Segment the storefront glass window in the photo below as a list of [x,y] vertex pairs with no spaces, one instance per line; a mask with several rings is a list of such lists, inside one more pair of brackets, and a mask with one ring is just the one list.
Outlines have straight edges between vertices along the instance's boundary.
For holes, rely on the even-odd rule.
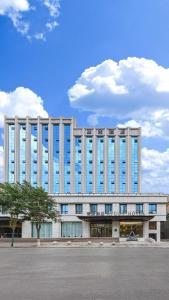
[[133,232],[136,236],[137,237],[143,237],[143,222],[133,221],[134,222],[130,221],[123,221],[125,222],[120,222],[120,237],[127,237]]

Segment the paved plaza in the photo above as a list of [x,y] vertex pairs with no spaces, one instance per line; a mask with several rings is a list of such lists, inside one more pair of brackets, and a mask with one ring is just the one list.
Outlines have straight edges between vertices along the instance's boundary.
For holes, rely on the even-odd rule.
[[0,248],[0,300],[82,300],[140,300],[169,300],[169,253],[168,249],[152,248],[89,248],[33,248],[16,248],[12,249],[6,248]]

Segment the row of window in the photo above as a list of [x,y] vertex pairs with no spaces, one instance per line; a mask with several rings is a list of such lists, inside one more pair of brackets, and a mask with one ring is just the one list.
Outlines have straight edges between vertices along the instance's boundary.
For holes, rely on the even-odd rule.
[[[109,203],[104,205],[104,213],[107,214],[111,214],[113,211],[113,204]],[[149,214],[156,214],[157,212],[157,204],[155,203],[149,203]],[[144,205],[141,203],[137,203],[136,206],[136,210],[135,208],[136,213],[141,214],[145,213],[144,212]],[[123,204],[119,204],[119,213],[122,214],[127,214],[127,204],[121,203]],[[93,203],[95,204],[90,204],[90,213],[93,214],[97,214],[98,212],[98,204],[97,204]],[[83,204],[75,204],[75,213],[78,214],[82,214],[83,212]],[[67,204],[61,204],[61,214],[68,214],[69,205]]]
[[[71,124],[65,124],[64,127],[64,192],[69,194],[70,190],[70,146]],[[59,152],[59,125],[53,125],[53,191],[58,193],[60,188],[59,185]],[[86,192],[90,194],[93,190],[93,162],[94,158],[93,149],[93,139],[91,135],[90,137],[86,137]],[[48,124],[42,124],[42,162],[41,166],[42,174],[42,185],[45,190],[48,191],[48,139]],[[96,174],[97,178],[97,192],[101,194],[104,190],[104,138],[101,136],[97,138],[97,170]],[[109,136],[108,141],[108,192],[111,193],[115,192],[115,168],[114,164],[115,160],[115,139]],[[37,124],[31,124],[31,184],[35,185],[37,181],[37,164],[38,156],[37,151],[38,147],[37,136]],[[82,167],[82,155],[81,136],[75,138],[75,192],[79,193],[82,192],[82,179],[80,175]],[[120,192],[126,192],[126,137],[122,136],[120,139],[120,161],[119,170]],[[26,128],[25,124],[20,124],[20,182],[25,181],[26,167],[26,134],[25,130]],[[132,192],[138,192],[138,152],[137,137],[132,137],[132,165],[131,163],[132,171]],[[13,182],[14,180],[14,125],[9,125],[9,181]]]

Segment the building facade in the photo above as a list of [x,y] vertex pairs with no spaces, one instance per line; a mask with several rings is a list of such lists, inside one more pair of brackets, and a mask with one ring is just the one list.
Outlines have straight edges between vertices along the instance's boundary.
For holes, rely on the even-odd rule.
[[[41,186],[55,198],[61,215],[61,220],[60,224],[44,223],[42,227],[42,237],[103,237],[126,238],[132,231],[140,238],[154,236],[159,241],[160,220],[164,221],[166,216],[166,206],[167,198],[163,195],[141,195],[141,128],[78,128],[73,118],[24,118],[14,118],[5,118],[4,137],[4,181],[9,183],[28,181],[34,186]],[[30,237],[35,235],[34,225],[26,222],[22,226],[22,237]]]

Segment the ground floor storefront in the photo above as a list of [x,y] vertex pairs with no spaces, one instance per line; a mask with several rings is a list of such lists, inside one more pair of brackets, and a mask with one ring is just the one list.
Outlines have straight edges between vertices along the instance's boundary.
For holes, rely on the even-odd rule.
[[[64,195],[50,195],[56,199],[56,208],[60,215],[57,223],[50,221],[44,222],[41,226],[40,236],[43,238],[59,239],[84,238],[90,239],[99,238],[101,239],[106,238],[122,241],[129,240],[135,240],[142,241],[152,237],[155,241],[160,241],[160,234],[161,222],[166,222],[166,212],[167,196],[160,194],[109,194],[95,194],[91,195],[87,194],[83,195],[77,194]],[[33,223],[26,221],[22,223],[18,222],[15,235],[16,237],[29,238],[36,238],[36,227]],[[9,217],[0,215],[0,237],[11,237],[11,230],[9,227]]]
[[[141,220],[121,220],[115,221],[107,220],[93,221],[95,220],[90,221],[78,220],[78,217],[76,221],[63,221],[59,223],[46,222],[42,224],[40,237],[43,238],[89,238],[110,238],[115,239],[120,241],[124,241],[129,239],[134,240],[143,241],[149,238],[152,238],[157,241],[160,241],[160,222],[153,221],[149,220],[145,221]],[[29,222],[24,222],[22,225],[22,237],[29,238],[36,238],[36,229],[35,225]]]
[[[0,217],[0,238],[11,238],[12,236],[12,229],[10,227],[9,222],[9,218],[4,218],[6,219],[2,218],[2,220]],[[16,226],[15,232],[14,236],[17,238],[21,238],[22,236],[22,223],[20,222],[18,222]]]

